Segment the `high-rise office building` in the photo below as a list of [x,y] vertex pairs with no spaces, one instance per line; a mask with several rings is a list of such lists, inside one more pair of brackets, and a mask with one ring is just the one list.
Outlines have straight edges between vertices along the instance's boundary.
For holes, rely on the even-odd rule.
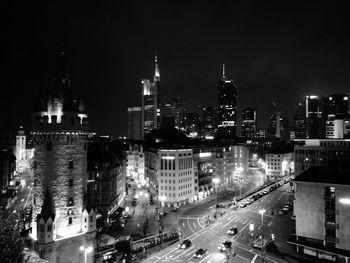
[[285,115],[280,112],[274,112],[270,117],[270,136],[278,138],[282,138],[287,139],[289,138],[289,120]]
[[186,112],[188,113],[184,113],[181,121],[180,128],[183,131],[189,136],[191,137],[195,137],[199,136],[201,132],[201,128],[200,117],[198,113],[196,112]]
[[306,114],[305,103],[298,103],[295,107],[295,111],[293,117],[293,123],[295,135],[295,138],[298,139],[306,138]]
[[322,104],[320,96],[314,95],[307,95],[306,98],[305,102],[306,118],[306,138],[311,139],[324,138],[324,127],[322,117],[323,119],[322,108]]
[[137,140],[141,140],[142,138],[142,125],[141,120],[142,122],[142,111],[141,107],[128,107],[128,126],[127,137],[128,139]]
[[256,137],[257,125],[257,113],[256,109],[251,108],[247,108],[242,111],[242,137],[247,138],[254,138]]
[[141,97],[142,119],[142,127],[143,125],[142,133],[142,137],[153,129],[160,127],[161,114],[160,85],[160,75],[157,56],[156,54],[155,59],[155,72],[154,77],[152,82],[148,79],[142,79],[141,82]]
[[210,106],[207,106],[202,108],[202,134],[205,136],[213,136],[215,133],[215,108]]
[[326,138],[341,138],[341,132],[337,132],[338,126],[341,127],[343,123],[342,121],[348,117],[348,95],[344,94],[330,94],[328,97],[324,98],[324,111],[326,134]]
[[179,129],[180,127],[181,119],[184,112],[184,106],[182,98],[178,97],[165,97],[163,102],[162,113],[162,117],[173,117],[174,121],[174,124],[175,128]]
[[233,80],[226,78],[225,73],[225,65],[223,65],[223,74],[218,84],[217,104],[217,123],[218,133],[226,137],[231,137],[236,135],[237,121],[237,86],[233,82]]

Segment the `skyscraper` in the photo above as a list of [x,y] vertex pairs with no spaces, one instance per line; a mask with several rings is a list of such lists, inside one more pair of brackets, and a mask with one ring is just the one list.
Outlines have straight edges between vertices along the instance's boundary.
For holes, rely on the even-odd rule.
[[225,73],[225,65],[223,65],[223,74],[218,83],[217,106],[217,126],[219,134],[225,137],[232,137],[236,135],[237,119],[237,86],[233,82],[233,80],[226,78]]
[[324,98],[324,111],[326,134],[326,138],[334,138],[338,137],[335,132],[336,128],[336,123],[341,122],[341,120],[343,120],[348,117],[348,96],[345,94],[330,94],[328,97]]
[[174,124],[175,128],[179,129],[180,127],[181,119],[184,112],[184,106],[182,98],[178,97],[165,97],[163,102],[162,113],[162,117],[173,117],[174,121]]
[[142,115],[141,107],[128,107],[128,127],[127,138],[130,139],[137,140],[141,140],[142,138],[142,127],[141,123]]
[[160,127],[161,114],[160,87],[160,75],[157,56],[156,54],[155,59],[155,72],[154,77],[152,82],[148,79],[141,79],[141,97],[142,119],[142,127],[143,125],[142,134],[142,138],[153,129]]
[[215,108],[210,106],[207,106],[202,108],[202,132],[204,136],[214,136],[215,132]]
[[[89,246],[90,251],[95,245],[94,239],[96,226],[95,214],[93,209],[88,208],[86,201],[87,177],[87,151],[88,125],[88,117],[82,99],[78,100],[73,98],[71,85],[66,70],[63,58],[63,52],[58,76],[55,80],[55,85],[42,105],[33,112],[31,133],[34,149],[34,175],[32,229],[31,235],[36,242],[35,246],[38,250],[40,257],[52,262],[75,262],[81,259],[80,246]],[[91,252],[87,262],[92,262]]]
[[257,113],[256,109],[252,108],[247,108],[242,111],[242,137],[247,138],[254,138],[256,137],[257,125]]
[[325,138],[324,137],[324,127],[322,119],[323,115],[322,114],[322,106],[321,99],[319,96],[315,95],[307,95],[306,98],[305,102],[306,116],[306,138],[311,139]]
[[295,111],[293,117],[293,122],[295,134],[295,138],[297,139],[306,138],[306,114],[305,103],[298,103],[295,107]]

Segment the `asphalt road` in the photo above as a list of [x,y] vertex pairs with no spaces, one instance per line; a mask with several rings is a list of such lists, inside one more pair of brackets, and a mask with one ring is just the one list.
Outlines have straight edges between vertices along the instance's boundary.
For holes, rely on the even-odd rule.
[[[190,209],[182,215],[179,215],[179,225],[181,228],[183,236],[179,242],[157,253],[152,255],[142,262],[149,263],[154,262],[206,262],[210,263],[231,262],[262,262],[261,251],[251,246],[253,240],[249,236],[249,228],[250,224],[254,224],[254,234],[260,237],[262,228],[263,230],[265,243],[270,238],[272,229],[276,229],[276,226],[272,227],[272,216],[268,213],[273,210],[278,212],[286,203],[290,199],[289,186],[287,184],[259,199],[245,208],[238,208],[235,210],[225,209],[225,214],[209,226],[205,226],[202,218],[211,212],[211,206],[215,203],[215,199],[199,205],[194,209]],[[227,258],[226,254],[219,252],[218,246],[227,239],[233,242],[233,250],[237,255]],[[187,237],[194,243],[189,248],[182,250],[178,248],[179,243]],[[207,248],[208,252],[204,255],[202,259],[197,260],[193,258],[193,254],[200,248]],[[278,258],[264,254],[265,262],[286,262]],[[227,231],[234,226],[238,228],[238,234],[233,237],[227,235]],[[263,217],[257,212],[261,209],[265,209],[266,211]],[[227,199],[233,198],[227,194]],[[288,215],[273,215],[276,216],[290,216]],[[262,226],[262,219],[263,221],[263,229]]]

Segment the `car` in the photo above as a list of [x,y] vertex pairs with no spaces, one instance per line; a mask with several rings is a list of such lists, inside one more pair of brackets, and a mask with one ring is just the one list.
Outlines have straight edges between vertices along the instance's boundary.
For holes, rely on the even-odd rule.
[[266,190],[262,193],[264,193],[264,195],[268,194],[268,191]]
[[227,231],[227,234],[231,235],[235,235],[239,232],[238,231],[237,227],[234,227],[230,229]]
[[282,215],[286,213],[286,211],[285,210],[281,210],[277,213],[280,215]]
[[232,243],[231,241],[226,241],[222,243],[218,248],[220,252],[223,252],[231,249]]
[[245,203],[241,203],[240,202],[239,207],[243,208],[247,206],[247,204]]
[[207,249],[200,248],[200,250],[199,248],[193,256],[194,258],[199,259],[203,257],[203,256],[207,251]]
[[246,200],[247,205],[248,204],[254,203],[253,202],[253,200],[249,198]]
[[187,247],[191,246],[192,242],[188,239],[184,240],[181,244],[180,242],[179,248],[182,249],[189,248]]

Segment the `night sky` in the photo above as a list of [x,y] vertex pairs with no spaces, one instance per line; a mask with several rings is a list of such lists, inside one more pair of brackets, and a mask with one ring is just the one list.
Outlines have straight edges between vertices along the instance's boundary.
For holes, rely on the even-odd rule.
[[189,110],[194,110],[198,104],[216,106],[217,82],[221,75],[222,62],[226,64],[226,76],[232,78],[238,86],[238,111],[247,106],[256,107],[258,111],[258,127],[266,127],[273,100],[284,111],[291,115],[293,107],[306,93],[314,92],[323,95],[333,92],[350,92],[350,37],[348,9],[336,2],[284,1],[273,2],[263,1],[217,1],[103,1],[15,1],[2,9],[6,16],[5,32],[2,39],[5,44],[3,51],[6,69],[0,97],[1,130],[14,131],[18,125],[23,124],[29,129],[31,111],[40,88],[52,87],[52,79],[58,68],[60,43],[65,42],[67,66],[74,91],[77,96],[83,91],[92,129],[99,134],[109,134],[117,136],[126,136],[127,124],[127,106],[140,105],[140,78],[153,78],[155,50],[158,50],[162,95],[183,97]]

